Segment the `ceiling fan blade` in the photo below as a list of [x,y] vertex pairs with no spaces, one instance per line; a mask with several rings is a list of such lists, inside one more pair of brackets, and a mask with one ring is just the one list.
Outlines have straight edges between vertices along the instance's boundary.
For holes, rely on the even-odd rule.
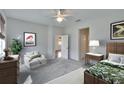
[[59,16],[56,15],[55,16],[51,16],[55,18]]
[[65,14],[62,16],[67,17],[71,15]]
[[54,9],[55,15],[52,16],[52,18],[56,19],[61,18],[65,21],[67,17],[71,16],[68,12],[68,10],[64,9]]

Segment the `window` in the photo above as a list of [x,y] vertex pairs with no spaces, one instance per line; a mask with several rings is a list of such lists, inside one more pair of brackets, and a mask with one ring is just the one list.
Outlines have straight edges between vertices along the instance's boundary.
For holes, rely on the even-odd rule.
[[4,54],[4,51],[3,51],[5,48],[5,37],[4,32],[5,34],[4,29],[4,27],[5,21],[1,14],[0,15],[0,58],[2,58]]
[[5,40],[4,39],[0,39],[0,56],[1,58],[4,54],[4,51],[3,51],[5,48]]

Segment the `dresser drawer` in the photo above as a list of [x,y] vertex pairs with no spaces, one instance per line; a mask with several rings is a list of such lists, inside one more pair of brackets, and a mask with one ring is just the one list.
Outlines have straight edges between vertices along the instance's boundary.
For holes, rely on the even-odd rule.
[[5,78],[1,80],[1,77],[0,80],[0,84],[16,84],[17,82],[17,78],[16,77],[12,75],[13,76],[3,77]]
[[17,83],[17,73],[18,69],[17,71],[18,67],[18,60],[13,59],[15,60],[10,60],[9,62],[9,60],[1,62],[0,63],[0,84],[10,84]]
[[9,68],[11,69],[7,68],[9,69],[0,70],[0,77],[1,77],[14,76],[12,75],[16,76],[17,72],[17,69],[15,68]]
[[3,63],[0,63],[0,70],[3,69],[10,68],[17,67],[17,62],[11,62],[5,63],[7,62]]

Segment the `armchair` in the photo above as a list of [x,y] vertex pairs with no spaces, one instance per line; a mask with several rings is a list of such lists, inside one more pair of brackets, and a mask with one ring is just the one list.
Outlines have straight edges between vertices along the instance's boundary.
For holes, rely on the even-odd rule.
[[24,55],[24,63],[27,67],[31,68],[39,66],[43,64],[46,64],[47,63],[46,58],[43,54],[40,54],[40,53],[36,51],[31,51],[33,52],[29,52]]

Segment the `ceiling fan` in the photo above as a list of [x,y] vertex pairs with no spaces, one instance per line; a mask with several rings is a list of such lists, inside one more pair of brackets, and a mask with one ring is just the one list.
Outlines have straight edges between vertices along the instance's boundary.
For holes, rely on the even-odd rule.
[[66,19],[64,18],[70,15],[66,14],[66,10],[64,9],[57,9],[56,11],[55,9],[56,15],[54,17],[56,18],[57,22],[58,22],[60,23]]

